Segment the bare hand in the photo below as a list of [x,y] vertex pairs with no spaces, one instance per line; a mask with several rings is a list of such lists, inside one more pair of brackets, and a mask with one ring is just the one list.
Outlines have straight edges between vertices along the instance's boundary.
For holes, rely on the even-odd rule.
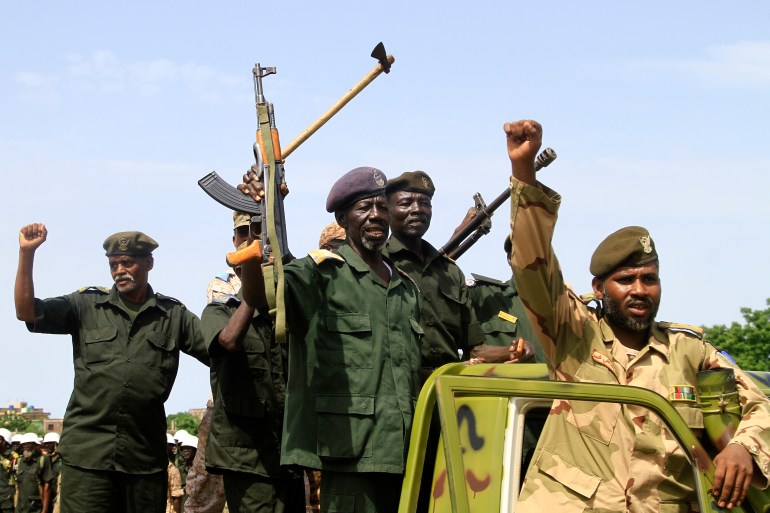
[[522,338],[512,341],[512,346],[495,346],[484,343],[478,345],[472,348],[470,356],[470,364],[487,363],[525,363],[534,361],[535,357],[535,352],[534,347],[531,342],[524,340],[523,343],[523,351],[517,356],[512,349],[516,347],[518,340]]
[[752,457],[746,448],[738,444],[728,444],[713,460],[716,467],[712,492],[720,508],[732,508],[741,505],[748,491],[752,479],[754,462]]
[[522,120],[520,121],[505,123],[503,128],[506,134],[507,148],[512,167],[512,173],[515,178],[531,185],[536,183],[535,176],[534,161],[541,146],[542,142],[542,127],[537,121],[531,120]]
[[[259,177],[259,170],[257,165],[252,165],[249,171],[243,175],[243,183],[238,185],[237,188],[243,193],[251,197],[254,201],[259,202],[264,201],[265,191],[264,186]],[[288,196],[289,191],[287,184],[281,183],[279,187],[282,197]]]
[[34,252],[38,247],[44,243],[47,237],[47,230],[44,224],[40,223],[34,223],[22,227],[19,233],[19,239],[20,249]]

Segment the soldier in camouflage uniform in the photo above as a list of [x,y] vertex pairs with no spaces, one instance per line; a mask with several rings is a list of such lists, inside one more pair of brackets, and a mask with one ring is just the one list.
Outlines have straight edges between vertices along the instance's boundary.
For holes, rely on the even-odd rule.
[[13,461],[17,455],[11,451],[11,446],[10,442],[12,438],[10,431],[4,428],[0,428],[0,513],[13,513],[14,507],[15,483],[13,471]]
[[[633,385],[652,390],[668,398],[697,433],[703,429],[703,418],[697,404],[696,372],[733,365],[703,338],[699,328],[655,321],[661,291],[655,245],[646,229],[628,226],[610,235],[597,248],[590,263],[594,296],[602,302],[601,308],[590,308],[565,285],[551,242],[561,196],[535,180],[534,159],[541,143],[542,129],[536,121],[521,121],[504,125],[512,168],[511,191],[512,266],[518,289],[539,340],[554,367],[557,380]],[[517,512],[537,512],[557,508],[560,512],[583,511],[697,511],[692,470],[679,445],[664,425],[644,408],[619,404],[556,400],[552,408],[519,499]],[[752,479],[760,486],[766,486],[770,464],[770,403],[748,377],[734,368],[743,416],[733,439],[715,458],[714,496],[721,508],[741,505]]]

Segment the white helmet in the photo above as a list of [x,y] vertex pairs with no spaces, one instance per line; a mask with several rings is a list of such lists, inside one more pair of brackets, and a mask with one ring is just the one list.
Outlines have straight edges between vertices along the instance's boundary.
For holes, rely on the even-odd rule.
[[23,437],[23,435],[19,433],[14,433],[12,436],[12,442],[18,442],[20,443]]
[[12,435],[10,431],[8,429],[4,428],[0,428],[0,437],[2,437],[6,442],[11,443],[12,439]]
[[22,434],[20,442],[21,444],[30,443],[38,444],[38,438],[37,434],[29,432],[24,434]]
[[181,445],[181,447],[186,447],[184,446],[191,447],[197,449],[198,445],[198,437],[191,435],[189,435],[183,439]]
[[173,437],[177,442],[181,442],[185,437],[190,436],[188,432],[187,431],[182,429],[183,430],[179,430],[175,433],[174,433]]
[[59,443],[60,439],[60,435],[58,433],[52,432],[48,432],[50,433],[46,433],[43,439],[43,443],[47,443],[52,442]]
[[175,445],[176,443],[174,436],[169,433],[167,433],[167,444],[170,444]]

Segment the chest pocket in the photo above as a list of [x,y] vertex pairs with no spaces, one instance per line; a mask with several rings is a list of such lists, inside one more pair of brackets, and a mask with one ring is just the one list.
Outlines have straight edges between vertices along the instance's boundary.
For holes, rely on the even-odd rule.
[[115,347],[117,335],[117,328],[113,326],[105,326],[97,328],[84,330],[83,335],[83,358],[86,365],[97,365],[107,363],[114,359],[116,351]]
[[325,319],[326,328],[330,336],[328,341],[321,341],[317,349],[319,362],[321,365],[342,366],[352,368],[372,368],[373,364],[372,343],[372,332],[369,315],[361,313],[329,315]]
[[[595,402],[570,400],[571,407],[565,420],[577,428],[584,435],[606,445],[610,442],[621,412],[621,404],[606,402],[599,403]],[[601,383],[617,383],[617,378],[606,366],[590,361],[582,363],[575,376],[577,381]]]
[[145,334],[148,344],[145,353],[145,362],[148,367],[165,371],[171,371],[175,369],[178,361],[178,354],[176,351],[176,340],[161,332],[150,331]]
[[[459,315],[461,309],[467,301],[468,295],[467,289],[458,285],[446,283],[440,283],[439,287],[441,294],[446,300],[447,305],[453,313]],[[455,320],[458,323],[462,321],[459,318]]]
[[516,334],[517,324],[498,317],[495,317],[487,321],[486,321],[481,324],[482,329],[485,334],[496,334],[500,333],[507,334],[513,337]]

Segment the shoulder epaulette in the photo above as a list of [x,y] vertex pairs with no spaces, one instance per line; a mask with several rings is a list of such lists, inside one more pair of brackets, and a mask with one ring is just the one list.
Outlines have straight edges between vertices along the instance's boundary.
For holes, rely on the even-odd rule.
[[316,249],[308,252],[308,254],[317,265],[319,265],[326,260],[331,259],[343,262],[346,260],[343,257],[331,251],[323,249]]
[[156,298],[159,300],[165,300],[184,306],[184,304],[179,300],[173,297],[164,295],[159,293],[156,293]]
[[590,293],[586,294],[576,295],[579,301],[588,306],[591,302],[598,301],[593,293]]
[[674,331],[682,331],[690,333],[700,339],[702,339],[704,335],[704,331],[703,328],[697,326],[686,324],[674,323],[661,321],[661,322],[656,323],[660,329]]
[[471,274],[476,282],[480,282],[482,283],[495,285],[499,286],[504,287],[508,285],[508,283],[500,280],[488,277],[474,273]]
[[88,286],[90,287],[85,287],[78,289],[78,292],[82,294],[87,293],[94,293],[109,294],[110,290],[109,288],[98,286]]

